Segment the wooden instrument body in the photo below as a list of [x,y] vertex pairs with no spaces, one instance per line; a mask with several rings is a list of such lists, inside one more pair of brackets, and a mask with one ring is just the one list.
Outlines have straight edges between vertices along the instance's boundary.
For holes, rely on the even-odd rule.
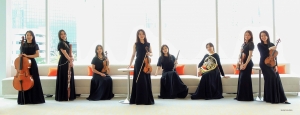
[[[145,56],[144,60],[145,66],[144,65],[143,71],[148,74],[150,74],[152,72],[152,68],[150,64],[151,62],[151,58],[149,56]],[[149,52],[148,47],[146,47],[146,52]],[[147,55],[146,53],[145,55]]]
[[278,54],[278,51],[274,50],[270,50],[269,55],[265,60],[265,64],[270,67],[275,67],[276,65],[276,58]]
[[106,73],[109,71],[108,65],[109,67],[109,63],[106,59],[107,59],[107,51],[105,51],[105,58],[106,56],[105,60],[103,62],[103,67],[101,71],[101,72]]
[[[271,67],[275,67],[276,65],[276,58],[278,54],[278,51],[276,50],[271,49],[270,51],[269,49],[269,56],[264,60],[266,61],[264,61],[267,66]],[[278,39],[276,45],[277,46],[280,41],[280,39]]]
[[237,65],[236,69],[239,70],[241,69],[241,65],[245,63],[244,62],[246,59],[246,54],[242,52],[239,57],[240,57]]
[[[13,82],[13,86],[16,90],[21,91],[26,91],[30,89],[34,86],[34,81],[31,75],[30,76],[29,68],[31,67],[31,63],[30,59],[27,58],[22,55],[22,51],[20,51],[20,56],[15,59],[14,64],[16,71],[17,71],[15,76],[14,77]],[[24,42],[24,37],[22,37],[21,46],[23,46]]]

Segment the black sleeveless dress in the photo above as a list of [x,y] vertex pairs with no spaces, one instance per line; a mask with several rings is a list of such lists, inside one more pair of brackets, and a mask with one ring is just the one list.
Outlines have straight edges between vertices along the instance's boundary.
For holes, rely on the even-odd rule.
[[[61,51],[62,50],[59,50],[60,54],[61,55],[58,63],[57,72],[56,87],[55,96],[55,100],[58,101],[68,101],[68,90],[67,92],[68,86],[68,70],[69,64],[68,60]],[[75,87],[74,78],[74,74],[73,67],[71,67],[70,72],[71,70],[70,88],[70,96],[69,100],[73,100],[76,99]],[[66,51],[70,56],[69,52],[70,50],[69,46],[70,48],[69,42],[65,41],[60,41],[58,44],[58,49],[62,49],[66,50]]]
[[[251,101],[255,100],[253,98],[252,81],[251,77],[253,64],[252,60],[251,59],[247,65],[247,66],[244,70],[240,70],[238,82],[237,94],[236,99],[239,101]],[[254,44],[253,42],[249,42],[243,46],[243,53],[245,53],[246,60],[245,58],[244,63],[245,63],[248,57],[249,53],[249,51],[253,51],[254,49]]]
[[[106,72],[106,77],[103,77],[98,74],[94,73],[93,74],[93,78],[91,79],[90,94],[88,98],[86,99],[89,100],[93,101],[100,100],[109,100],[114,97],[114,94],[112,92],[112,88],[113,84],[112,79]],[[103,68],[103,60],[101,60],[97,57],[94,57],[91,63],[91,64],[95,65],[95,69],[100,72]]]
[[160,93],[159,98],[168,99],[180,98],[184,98],[186,97],[188,93],[188,89],[187,87],[182,81],[176,71],[173,70],[174,66],[175,58],[172,54],[170,58],[166,56],[160,56],[158,61],[157,66],[158,66],[162,67],[163,71],[162,76],[160,82]]
[[[35,59],[33,58],[29,58],[31,62],[31,66],[29,70],[30,73],[34,81],[34,86],[30,89],[24,92],[24,94],[25,100],[24,99],[21,91],[18,92],[18,104],[33,104],[45,103],[45,101],[41,84],[40,80],[40,76],[39,75],[37,63]],[[22,48],[23,53],[27,55],[34,55],[39,48],[38,44],[26,43],[25,43]],[[23,102],[25,101],[25,103]]]
[[[141,66],[143,62],[146,51],[145,47],[148,46],[150,50],[150,43],[145,43],[143,44],[139,42],[135,44],[136,46],[136,58],[134,66],[134,74],[133,79],[131,96],[130,100],[130,104],[134,104],[141,105],[141,104],[148,105],[154,104],[154,100],[152,92],[151,81],[151,75],[143,72],[143,69],[141,71],[137,82],[136,82]],[[142,68],[144,67],[145,64],[144,64]]]

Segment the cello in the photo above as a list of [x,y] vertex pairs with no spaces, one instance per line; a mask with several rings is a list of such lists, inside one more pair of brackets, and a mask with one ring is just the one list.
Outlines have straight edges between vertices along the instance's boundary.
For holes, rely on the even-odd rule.
[[[276,58],[278,54],[278,51],[276,50],[271,50],[269,51],[269,55],[265,60],[265,64],[270,67],[275,67],[276,65]],[[277,48],[278,43],[282,41],[279,39],[278,38],[276,45]]]
[[34,86],[34,81],[31,75],[30,74],[29,69],[31,65],[31,64],[30,60],[26,57],[22,55],[22,48],[24,44],[24,36],[22,36],[21,44],[20,53],[19,57],[16,58],[14,62],[14,64],[16,71],[17,71],[15,77],[14,75],[13,83],[13,87],[17,90],[22,92],[22,99],[25,105],[25,98],[24,91],[26,91],[30,89]]
[[107,57],[107,51],[105,51],[105,58],[103,62],[103,67],[101,71],[103,73],[107,73],[109,70],[108,65],[109,67],[109,61],[106,61]]

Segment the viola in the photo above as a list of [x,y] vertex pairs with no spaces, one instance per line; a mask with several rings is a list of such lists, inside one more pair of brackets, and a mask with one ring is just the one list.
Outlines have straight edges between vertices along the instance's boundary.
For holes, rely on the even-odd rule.
[[152,68],[150,64],[151,62],[151,58],[148,56],[146,55],[148,51],[149,53],[148,47],[145,47],[146,51],[146,53],[145,55],[147,56],[145,56],[144,61],[145,65],[143,69],[143,70],[145,73],[150,74],[152,72]]
[[[269,51],[269,55],[265,60],[265,64],[270,67],[275,67],[276,65],[276,58],[278,54],[278,51],[275,49],[274,51],[273,49]],[[278,44],[278,43],[282,41],[279,39],[278,39],[276,43],[276,48]]]
[[16,58],[14,62],[15,67],[16,71],[17,71],[15,76],[14,77],[13,82],[13,86],[16,90],[21,91],[22,91],[23,101],[25,103],[24,91],[26,91],[30,89],[34,86],[34,81],[31,75],[30,74],[29,69],[31,65],[30,59],[22,55],[22,48],[24,44],[24,36],[22,36],[20,53],[19,57]]
[[108,67],[109,65],[109,61],[105,60],[107,59],[107,51],[105,51],[105,57],[103,63],[103,67],[101,71],[103,73],[107,73],[109,69]]

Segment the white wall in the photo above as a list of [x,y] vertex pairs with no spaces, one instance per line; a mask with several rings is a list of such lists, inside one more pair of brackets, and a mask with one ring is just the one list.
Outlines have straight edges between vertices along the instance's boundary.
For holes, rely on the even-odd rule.
[[0,80],[1,78],[0,87],[0,96],[2,96],[2,79],[3,79],[7,76],[11,76],[10,55],[5,55],[7,54],[11,54],[6,52],[11,52],[9,46],[11,46],[6,44],[11,44],[10,41],[11,40],[6,38],[10,38],[8,33],[10,33],[9,30],[11,30],[7,27],[11,27],[10,24],[9,20],[11,16],[10,9],[10,0],[0,0],[0,36],[0,41],[1,45],[0,46]]

